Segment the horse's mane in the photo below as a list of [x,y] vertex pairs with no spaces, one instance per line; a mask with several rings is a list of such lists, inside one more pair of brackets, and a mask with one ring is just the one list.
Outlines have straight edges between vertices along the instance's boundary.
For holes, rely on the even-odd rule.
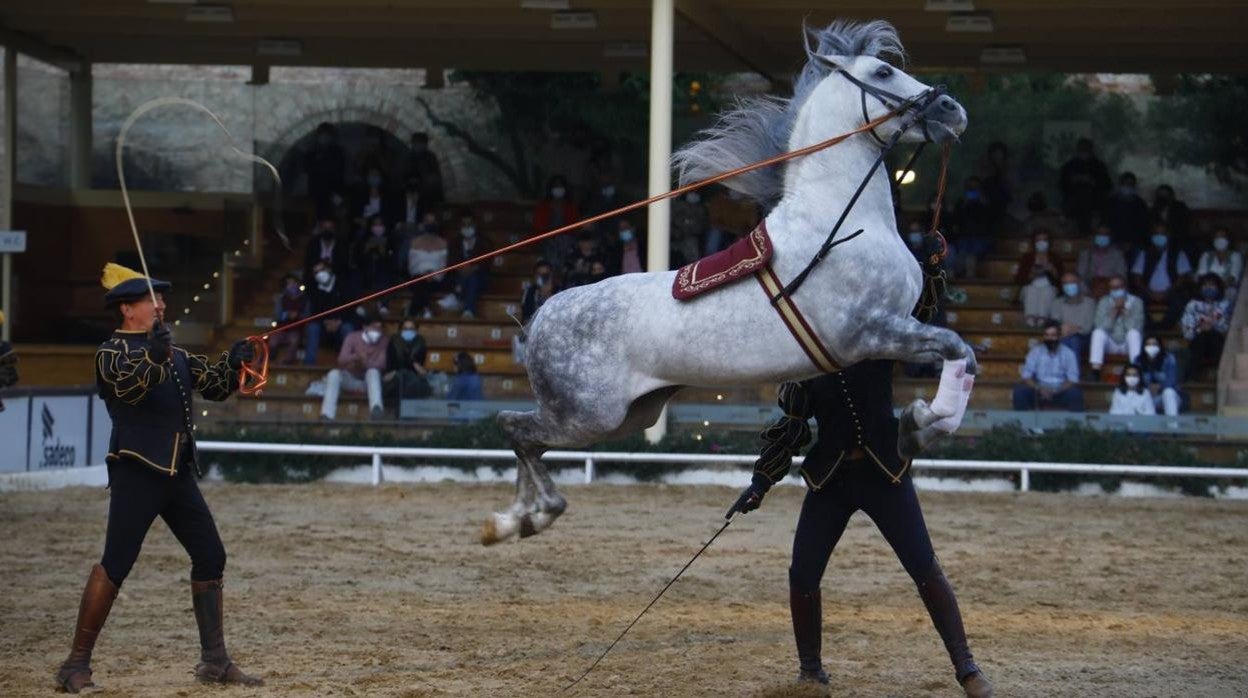
[[[740,99],[731,110],[721,115],[714,125],[700,132],[698,139],[677,151],[672,158],[682,186],[714,175],[786,152],[797,114],[812,91],[831,71],[824,62],[815,59],[813,55],[893,57],[904,61],[904,51],[895,27],[885,21],[856,22],[838,19],[824,29],[803,28],[807,61],[794,84],[793,96],[787,99],[771,96]],[[725,185],[753,199],[769,211],[783,195],[783,170],[777,165],[729,179]]]

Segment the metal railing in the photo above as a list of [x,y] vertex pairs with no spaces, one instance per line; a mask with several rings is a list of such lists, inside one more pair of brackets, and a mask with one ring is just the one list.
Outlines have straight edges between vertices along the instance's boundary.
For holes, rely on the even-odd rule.
[[[1058,463],[916,459],[911,466],[915,469],[1000,473],[1017,472],[1020,491],[1030,491],[1030,473],[1059,473],[1093,475],[1132,475],[1154,477],[1194,477],[1224,479],[1248,479],[1248,468],[1237,468]],[[197,444],[201,452],[327,455],[367,457],[371,458],[373,486],[380,485],[383,480],[383,457],[404,458],[443,458],[451,460],[489,460],[508,461],[516,459],[512,451],[497,449],[468,449],[301,444],[201,441]],[[623,463],[634,462],[682,464],[727,464],[750,465],[758,458],[752,455],[601,452],[583,451],[550,451],[543,455],[543,460],[557,462],[581,462],[584,468],[584,483],[593,483],[596,463],[607,462]],[[803,457],[795,457],[794,464],[801,465]]]

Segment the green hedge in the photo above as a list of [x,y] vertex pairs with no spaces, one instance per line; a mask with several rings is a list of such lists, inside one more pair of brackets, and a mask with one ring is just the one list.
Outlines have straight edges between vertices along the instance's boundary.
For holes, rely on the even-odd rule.
[[[952,439],[931,450],[925,457],[950,459],[1195,466],[1211,465],[1197,459],[1190,449],[1173,441],[1114,431],[1100,431],[1073,424],[1062,429],[1033,434],[1016,425],[999,426],[977,437]],[[397,436],[355,428],[327,429],[323,426],[281,428],[242,426],[201,433],[200,438],[233,441],[486,449],[506,449],[510,447],[493,420],[486,420],[439,429],[426,438]],[[241,482],[305,482],[320,479],[343,464],[343,456],[328,456],[242,453],[238,454],[212,454],[206,461],[217,464],[226,480]],[[648,443],[640,433],[627,438],[601,443],[589,449],[595,451],[755,454],[762,444],[756,433],[735,431],[706,433],[674,432],[657,444]],[[1035,490],[1057,491],[1070,489],[1082,482],[1098,482],[1109,493],[1120,488],[1123,477],[1032,473],[1031,486]],[[598,473],[625,472],[645,482],[692,466],[641,462],[619,463],[604,462],[597,465]],[[411,466],[436,464],[470,471],[485,466],[500,472],[513,464],[508,460],[386,459],[390,462]],[[1202,478],[1130,478],[1176,488],[1188,494],[1207,495],[1210,480]],[[967,479],[979,477],[959,470],[942,474]],[[1240,461],[1248,460],[1248,455],[1241,453]]]

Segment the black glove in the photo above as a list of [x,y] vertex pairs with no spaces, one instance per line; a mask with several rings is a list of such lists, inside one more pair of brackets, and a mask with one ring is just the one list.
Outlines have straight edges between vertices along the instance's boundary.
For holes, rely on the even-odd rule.
[[759,474],[755,474],[750,485],[746,487],[724,517],[730,520],[735,513],[744,514],[759,508],[763,498],[772,485],[765,477]]
[[169,360],[171,345],[171,333],[167,326],[158,320],[153,325],[150,341],[148,355],[151,360],[158,364],[162,364]]
[[231,347],[229,351],[227,360],[231,369],[237,370],[242,367],[243,362],[250,362],[254,360],[255,352],[250,342],[244,339],[236,341]]

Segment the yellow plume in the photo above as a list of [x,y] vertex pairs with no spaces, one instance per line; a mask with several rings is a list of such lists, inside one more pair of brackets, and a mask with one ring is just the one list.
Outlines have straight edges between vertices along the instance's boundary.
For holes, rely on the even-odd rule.
[[111,290],[119,284],[132,279],[140,279],[144,278],[142,274],[126,267],[111,262],[104,265],[101,281],[103,287],[107,290]]
[[0,325],[3,325],[6,319],[4,314],[1,310],[0,313]]

